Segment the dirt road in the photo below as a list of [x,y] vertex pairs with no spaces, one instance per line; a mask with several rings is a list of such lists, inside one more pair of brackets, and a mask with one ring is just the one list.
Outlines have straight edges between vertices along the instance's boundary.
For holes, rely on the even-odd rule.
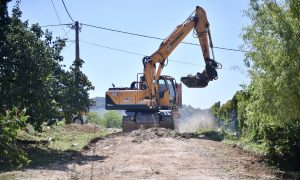
[[90,144],[82,153],[82,157],[66,163],[59,163],[38,169],[30,169],[14,172],[17,177],[21,179],[276,179],[275,173],[269,168],[260,162],[258,158],[237,148],[219,142],[208,140],[202,137],[185,138],[172,131],[161,129],[148,129],[143,131],[140,130],[125,134],[121,133],[114,134]]

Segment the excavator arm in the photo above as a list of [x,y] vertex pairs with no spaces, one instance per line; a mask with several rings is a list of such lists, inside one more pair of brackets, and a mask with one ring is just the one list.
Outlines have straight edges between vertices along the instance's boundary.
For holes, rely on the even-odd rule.
[[[215,69],[221,65],[214,60],[210,58],[209,45],[213,46],[210,34],[209,25],[206,14],[203,8],[197,6],[195,11],[181,24],[177,26],[173,32],[163,41],[157,51],[154,52],[151,56],[147,56],[143,58],[145,82],[147,86],[146,92],[150,97],[156,94],[155,91],[156,88],[154,82],[158,80],[165,65],[165,63],[168,57],[172,52],[183,40],[190,32],[194,29],[199,40],[206,67],[202,73],[198,73],[194,76],[190,75],[186,77],[182,77],[181,80],[187,87],[198,88],[206,87],[209,81],[214,80],[218,78],[217,72]],[[159,64],[158,69],[155,65]]]

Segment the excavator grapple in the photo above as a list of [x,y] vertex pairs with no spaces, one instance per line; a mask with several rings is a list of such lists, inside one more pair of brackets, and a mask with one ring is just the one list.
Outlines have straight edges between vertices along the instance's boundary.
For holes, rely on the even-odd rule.
[[206,66],[205,70],[201,73],[198,72],[196,75],[189,75],[185,77],[181,77],[181,82],[187,86],[189,88],[203,88],[207,86],[209,82],[210,81],[219,79],[218,78],[218,74],[216,70],[217,69],[221,69],[222,67],[222,65],[214,60],[212,59],[210,59],[206,61]]
[[204,73],[197,73],[197,75],[189,75],[185,77],[181,77],[180,81],[189,88],[203,88],[207,86],[209,81],[205,76]]

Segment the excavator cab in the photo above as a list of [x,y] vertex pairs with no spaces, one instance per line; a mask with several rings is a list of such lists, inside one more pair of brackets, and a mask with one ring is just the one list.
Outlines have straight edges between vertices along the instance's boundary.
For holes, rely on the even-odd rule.
[[170,76],[160,76],[159,80],[158,81],[158,89],[159,103],[162,107],[164,109],[170,109],[169,106],[172,109],[176,109],[171,107],[174,106],[173,107],[181,106],[181,102],[179,102],[179,95],[181,98],[181,85],[177,84],[174,78]]

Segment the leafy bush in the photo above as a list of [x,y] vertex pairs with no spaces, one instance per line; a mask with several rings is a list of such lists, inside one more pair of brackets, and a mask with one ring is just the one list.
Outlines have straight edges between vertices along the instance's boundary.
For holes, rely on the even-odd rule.
[[107,111],[101,120],[100,124],[102,127],[109,128],[121,128],[122,120],[122,118],[119,112],[115,111],[108,111],[108,113]]
[[300,153],[299,155],[300,147],[300,143],[299,145],[300,139],[300,121],[296,121],[296,123],[294,124],[269,124],[265,129],[265,138],[267,143],[267,147],[270,155],[273,156],[279,156],[288,158],[291,157],[296,157],[300,158]]
[[25,122],[28,118],[25,114],[25,110],[19,112],[17,108],[13,108],[13,110],[11,111],[7,110],[5,115],[0,114],[0,163],[11,167],[17,167],[23,164],[29,163],[26,153],[17,147],[16,141],[17,133],[20,128],[25,126]]
[[230,100],[229,100],[221,106],[220,107],[220,102],[216,102],[210,109],[214,116],[215,115],[218,119],[223,120],[228,126],[228,123],[233,113],[234,115],[237,111],[237,101],[236,96],[238,92],[233,96],[234,97]]
[[100,124],[101,120],[101,117],[95,112],[89,112],[87,115],[87,119],[89,123],[96,124]]

